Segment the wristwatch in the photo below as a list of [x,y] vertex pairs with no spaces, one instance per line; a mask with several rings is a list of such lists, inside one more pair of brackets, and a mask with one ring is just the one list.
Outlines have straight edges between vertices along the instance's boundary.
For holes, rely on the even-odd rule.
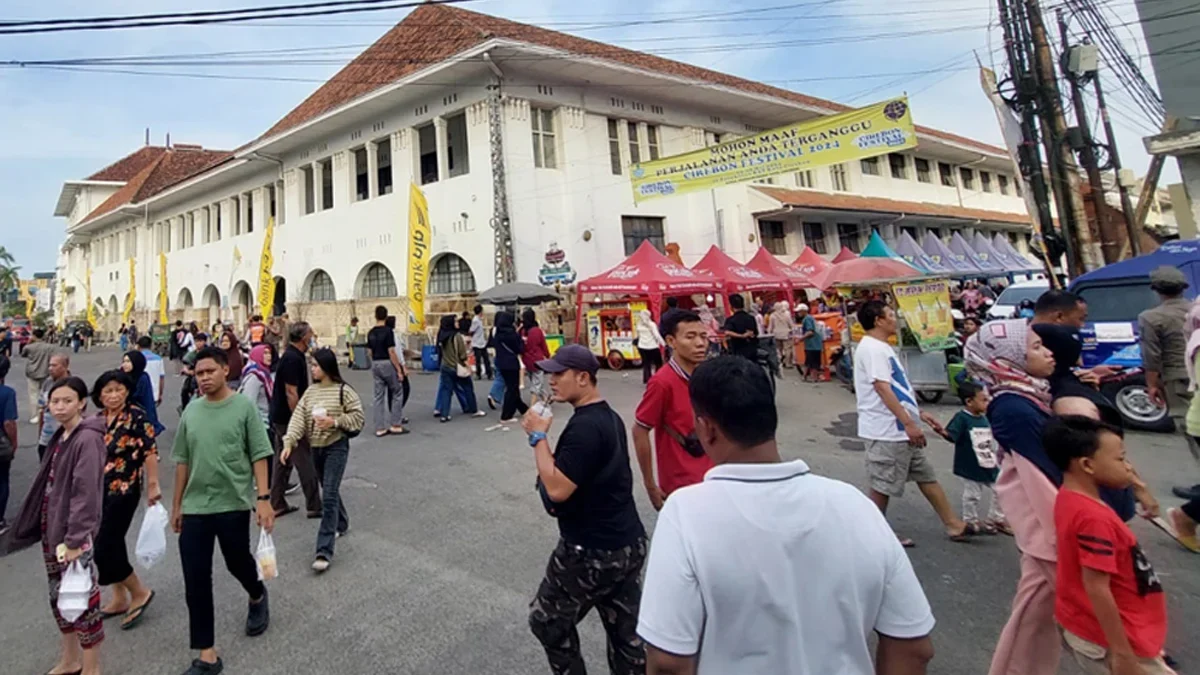
[[256,498],[257,501],[267,501],[271,498],[269,494],[265,495],[258,495]]
[[547,433],[539,431],[536,431],[529,434],[528,438],[530,447],[535,447],[541,441],[547,439]]

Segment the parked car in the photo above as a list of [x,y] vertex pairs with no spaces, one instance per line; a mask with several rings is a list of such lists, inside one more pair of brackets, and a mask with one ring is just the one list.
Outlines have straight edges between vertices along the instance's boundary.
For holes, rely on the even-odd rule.
[[1049,289],[1049,282],[1043,279],[1016,282],[1010,285],[998,296],[995,302],[987,311],[986,315],[987,319],[1007,319],[1012,318],[1018,306],[1024,300],[1036,301],[1043,293]]

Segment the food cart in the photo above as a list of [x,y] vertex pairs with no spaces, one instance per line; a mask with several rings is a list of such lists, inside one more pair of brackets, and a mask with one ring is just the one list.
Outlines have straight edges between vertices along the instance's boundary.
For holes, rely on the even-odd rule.
[[659,320],[662,304],[667,297],[686,297],[719,293],[720,284],[715,277],[693,271],[674,262],[658,251],[647,241],[625,260],[607,271],[577,283],[577,302],[576,342],[581,342],[580,332],[586,327],[588,348],[598,357],[607,362],[610,368],[619,369],[631,361],[640,362],[634,343],[637,336],[632,313],[647,308],[655,321]]

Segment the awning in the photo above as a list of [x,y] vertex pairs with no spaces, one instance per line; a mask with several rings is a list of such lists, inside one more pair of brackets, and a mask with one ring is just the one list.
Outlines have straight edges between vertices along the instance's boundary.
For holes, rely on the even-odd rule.
[[810,277],[830,267],[832,263],[824,259],[809,246],[805,246],[804,250],[796,260],[791,263],[791,267],[795,268],[804,274]]
[[807,274],[801,270],[780,261],[764,247],[760,247],[756,253],[745,265],[757,270],[786,278],[793,289],[800,288],[815,288],[813,281],[813,275]]
[[953,255],[969,259],[975,266],[979,268],[982,274],[990,276],[1007,274],[1006,270],[995,260],[980,254],[970,247],[961,234],[956,232],[952,236],[948,247]]
[[923,240],[923,249],[934,262],[948,268],[959,276],[974,276],[981,273],[980,269],[969,256],[955,254],[933,232],[927,232]]
[[921,248],[908,232],[902,232],[895,245],[894,249],[899,256],[911,265],[930,273],[937,274],[951,274],[956,271],[951,267],[933,259],[926,251]]
[[790,280],[782,276],[741,264],[713,245],[701,260],[691,267],[694,272],[715,277],[722,284],[725,293],[738,293],[750,291],[777,290],[785,290],[791,287]]
[[843,246],[837,255],[833,258],[832,263],[836,265],[837,264],[849,260],[853,260],[859,256],[856,254],[847,247]]
[[1022,254],[1000,233],[996,233],[993,238],[993,247],[1017,261],[1024,269],[1020,271],[1031,272],[1041,272],[1045,271],[1045,267],[1037,261],[1031,259]]
[[675,263],[659,252],[648,241],[644,241],[637,250],[624,261],[611,269],[577,284],[578,293],[604,293],[654,296],[667,294],[680,295],[709,292],[719,290],[720,285],[715,277],[701,274]]

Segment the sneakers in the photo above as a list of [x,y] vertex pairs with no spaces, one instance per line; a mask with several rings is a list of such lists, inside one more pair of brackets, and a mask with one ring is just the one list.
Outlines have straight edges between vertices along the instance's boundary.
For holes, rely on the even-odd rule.
[[182,675],[217,675],[223,671],[223,661],[219,658],[215,663],[210,663],[197,659],[193,660],[192,664]]
[[331,563],[326,557],[319,556],[314,559],[311,568],[318,574],[325,572],[329,568]]
[[348,525],[344,530],[338,531],[334,534],[336,538],[340,538],[345,536],[349,534],[350,528]]
[[485,417],[487,414],[487,412],[482,410],[478,410],[472,415],[475,417]]
[[269,601],[267,587],[263,585],[263,596],[260,601],[256,603],[252,602],[249,603],[248,613],[246,623],[246,634],[249,636],[257,636],[262,634],[268,629],[270,620],[269,611]]

